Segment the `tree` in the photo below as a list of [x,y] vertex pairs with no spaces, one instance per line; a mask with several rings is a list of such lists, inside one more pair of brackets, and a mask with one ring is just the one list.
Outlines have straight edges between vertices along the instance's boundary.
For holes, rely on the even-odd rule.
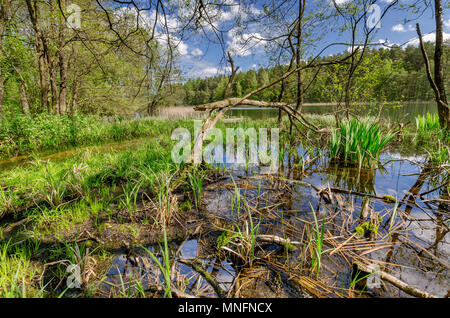
[[434,92],[437,105],[440,125],[450,131],[450,111],[445,90],[445,84],[443,66],[443,22],[442,5],[441,0],[434,0],[435,8],[434,6],[436,30],[436,38],[434,56],[434,80],[431,73],[431,69],[427,53],[425,49],[419,23],[416,24],[416,30],[419,37],[420,45],[422,53],[426,66],[426,71],[429,82]]

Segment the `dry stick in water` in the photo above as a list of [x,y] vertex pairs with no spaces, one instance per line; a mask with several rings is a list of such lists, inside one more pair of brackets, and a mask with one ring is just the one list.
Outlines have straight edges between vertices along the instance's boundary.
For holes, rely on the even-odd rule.
[[[392,284],[406,293],[413,296],[423,298],[437,298],[436,296],[426,292],[418,289],[404,282],[389,274],[385,272],[380,270],[379,272],[380,278]],[[359,262],[354,263],[360,271],[367,273],[372,273],[373,269]]]

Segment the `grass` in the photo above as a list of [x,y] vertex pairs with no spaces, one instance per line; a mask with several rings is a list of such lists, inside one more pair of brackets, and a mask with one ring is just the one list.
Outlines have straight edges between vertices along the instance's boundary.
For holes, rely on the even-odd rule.
[[325,215],[323,216],[322,225],[320,228],[319,226],[316,214],[313,208],[314,224],[315,226],[313,234],[314,236],[314,244],[312,244],[312,250],[313,248],[311,264],[312,272],[315,273],[316,279],[317,279],[321,265],[321,261],[323,250],[324,229],[325,227]]
[[83,145],[102,144],[108,141],[120,141],[145,136],[157,136],[166,131],[178,123],[177,121],[165,121],[153,118],[128,120],[121,118],[102,118],[97,116],[75,115],[73,117],[65,116],[58,116],[46,114],[41,114],[30,117],[26,115],[14,114],[0,118],[0,159],[3,159],[21,154],[28,154],[34,151],[44,151],[65,149]]
[[369,121],[362,121],[354,118],[349,121],[343,121],[340,126],[340,130],[334,129],[329,143],[330,159],[348,164],[357,165],[364,168],[373,168],[378,161],[381,153],[394,138],[392,133],[383,134],[379,124]]
[[34,297],[38,298],[44,296],[43,289],[37,289],[34,285],[32,281],[39,272],[39,269],[31,263],[25,249],[16,251],[16,253],[10,253],[10,246],[9,241],[5,243],[0,243],[0,298],[21,298]]
[[415,118],[416,124],[416,128],[419,134],[427,134],[435,132],[440,130],[441,129],[439,121],[439,117],[437,113],[433,114],[427,113],[426,115],[422,116],[418,116]]
[[144,247],[144,248],[157,265],[163,275],[165,287],[164,290],[164,296],[170,298],[172,297],[171,276],[171,264],[170,260],[168,243],[166,230],[163,226],[163,247],[159,246],[162,253],[162,263],[154,253]]
[[194,202],[197,209],[198,210],[200,206],[202,193],[203,191],[203,184],[205,177],[205,173],[196,167],[194,167],[192,171],[193,172],[188,171],[188,180],[191,187],[192,193],[193,191]]
[[[42,297],[48,295],[35,277],[40,275],[39,266],[50,260],[69,260],[75,264],[86,264],[83,276],[85,281],[89,282],[89,271],[95,263],[86,260],[93,255],[84,245],[63,244],[59,242],[72,242],[85,224],[103,234],[107,228],[124,230],[134,227],[139,230],[133,217],[139,207],[139,194],[144,193],[148,195],[158,213],[151,228],[164,233],[164,240],[161,244],[161,253],[153,258],[163,274],[164,293],[168,298],[171,294],[170,267],[174,263],[169,258],[167,239],[167,226],[178,210],[175,192],[179,185],[189,185],[194,195],[194,200],[183,202],[187,211],[194,205],[199,208],[203,189],[204,171],[190,169],[188,173],[179,173],[177,166],[171,162],[170,152],[172,144],[169,137],[172,128],[183,123],[155,121],[156,128],[152,128],[153,138],[132,149],[113,149],[106,153],[82,149],[75,151],[74,155],[61,161],[45,161],[36,156],[34,162],[0,172],[0,216],[10,213],[15,218],[29,217],[30,221],[3,240],[14,238],[14,248],[0,241],[0,297]],[[217,246],[238,255],[247,267],[255,264],[255,251],[258,247],[256,240],[262,223],[267,226],[265,222],[243,212],[252,199],[247,197],[247,188],[242,192],[233,178],[234,192],[231,202],[233,217],[238,219],[225,228]],[[304,247],[311,251],[312,274],[324,273],[326,268],[322,264],[324,253],[325,222],[315,215],[312,230],[308,235],[311,244]],[[290,146],[286,148],[290,156],[297,156],[298,170],[306,170],[308,159],[319,155],[314,147],[304,145],[308,152],[302,155],[297,153],[296,139],[289,140]],[[433,145],[440,151],[433,151],[430,155],[437,162],[448,162],[448,146],[436,141]],[[117,221],[116,214],[121,203],[130,213],[130,219]],[[117,139],[128,138],[127,129],[122,129],[121,122],[117,121],[114,128]],[[66,267],[61,265],[54,277],[60,279],[67,278]],[[260,127],[274,125],[273,119],[255,123]],[[24,237],[32,238],[28,246],[15,244]],[[40,248],[46,251],[38,261],[35,256]],[[139,296],[144,296],[143,288],[135,282]],[[260,182],[255,190],[260,197],[263,188]],[[124,295],[131,295],[129,287],[124,285]],[[113,222],[129,222],[117,225]],[[81,141],[81,132],[76,142]],[[225,124],[218,126],[224,128]]]

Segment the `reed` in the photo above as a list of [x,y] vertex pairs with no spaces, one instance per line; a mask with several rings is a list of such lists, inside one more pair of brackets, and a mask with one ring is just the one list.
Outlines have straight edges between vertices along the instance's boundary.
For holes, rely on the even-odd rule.
[[349,121],[343,121],[340,125],[340,129],[333,130],[329,143],[329,147],[330,159],[352,165],[357,165],[361,168],[373,168],[378,161],[381,153],[394,138],[394,134],[390,133],[383,134],[379,124],[366,120],[360,120],[354,118]]
[[438,114],[433,114],[427,113],[426,115],[418,116],[415,119],[416,123],[416,127],[419,134],[426,134],[432,132],[438,131],[442,128],[440,126]]
[[192,191],[193,193],[194,201],[197,211],[199,208],[201,203],[201,199],[203,190],[203,185],[205,177],[205,173],[196,167],[192,170],[192,174],[189,170],[188,173],[188,180]]
[[171,264],[170,260],[168,243],[166,229],[163,225],[163,247],[160,246],[162,257],[162,263],[156,255],[149,250],[143,246],[144,249],[150,256],[157,265],[163,275],[165,288],[164,286],[164,296],[172,299],[172,292],[171,269]]

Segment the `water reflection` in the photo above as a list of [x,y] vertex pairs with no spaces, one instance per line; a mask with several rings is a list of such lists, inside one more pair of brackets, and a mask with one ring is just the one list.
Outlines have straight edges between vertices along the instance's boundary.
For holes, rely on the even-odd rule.
[[[415,118],[419,115],[425,115],[427,112],[432,113],[437,113],[437,107],[435,103],[407,103],[409,104],[393,105],[384,105],[381,112],[381,116],[396,122],[408,122],[415,123]],[[278,116],[278,109],[272,108],[239,107],[235,107],[226,114],[230,117],[245,117],[255,119],[273,118]],[[354,105],[351,113],[364,116],[377,116],[380,110],[379,106],[375,105]],[[320,114],[318,115],[331,114],[335,110],[334,106],[310,105],[312,106],[306,105],[302,107],[303,113],[310,114]]]

